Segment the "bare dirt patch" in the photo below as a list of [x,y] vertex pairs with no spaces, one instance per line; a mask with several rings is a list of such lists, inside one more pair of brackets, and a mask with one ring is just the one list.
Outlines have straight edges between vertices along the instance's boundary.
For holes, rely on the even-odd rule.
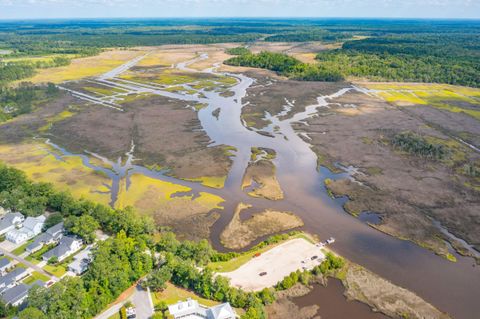
[[[323,260],[324,256],[320,248],[303,238],[296,238],[287,241],[263,253],[259,256],[253,258],[238,268],[233,271],[219,274],[230,279],[233,286],[249,291],[258,291],[275,285],[286,276],[293,272],[300,270],[304,267],[310,269],[317,265]],[[315,260],[311,260],[312,256],[317,256]],[[262,276],[258,275],[263,272],[267,273]]]
[[266,210],[260,213],[254,215],[246,220],[241,220],[240,215],[243,210],[252,206],[240,203],[235,210],[234,216],[221,235],[221,240],[225,247],[233,249],[239,249],[247,246],[256,239],[267,235],[303,226],[303,223],[299,217],[289,212],[282,212],[270,210]]

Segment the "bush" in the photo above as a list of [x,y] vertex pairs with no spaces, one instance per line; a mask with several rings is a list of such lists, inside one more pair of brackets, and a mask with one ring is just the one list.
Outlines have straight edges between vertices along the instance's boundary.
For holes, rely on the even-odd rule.
[[252,53],[245,47],[234,47],[236,48],[231,48],[226,50],[225,52],[228,54],[233,55],[242,55]]
[[394,147],[411,154],[422,157],[426,158],[435,159],[444,159],[449,153],[445,146],[441,145],[433,144],[429,142],[421,136],[411,132],[404,132],[394,136],[391,142]]

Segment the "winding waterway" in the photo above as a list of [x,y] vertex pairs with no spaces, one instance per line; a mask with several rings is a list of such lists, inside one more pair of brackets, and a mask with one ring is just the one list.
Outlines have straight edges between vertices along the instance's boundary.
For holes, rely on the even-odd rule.
[[[333,236],[337,239],[333,247],[338,253],[399,285],[411,290],[444,311],[456,318],[471,319],[478,318],[480,313],[480,267],[474,267],[472,259],[456,255],[458,262],[452,263],[410,242],[394,238],[369,227],[366,223],[347,214],[342,207],[345,199],[332,199],[325,190],[324,179],[347,177],[348,173],[334,174],[325,167],[317,168],[317,157],[309,145],[292,127],[292,123],[302,121],[315,114],[318,107],[327,107],[331,99],[342,95],[351,90],[362,91],[355,87],[346,87],[329,96],[319,96],[316,104],[311,106],[287,119],[282,119],[278,116],[270,116],[273,137],[265,136],[247,127],[241,119],[242,101],[255,80],[242,74],[217,73],[214,67],[206,72],[235,77],[239,82],[230,89],[235,95],[226,98],[213,91],[197,90],[198,94],[181,94],[164,91],[157,86],[116,79],[119,72],[112,72],[100,77],[97,81],[137,92],[146,92],[180,100],[204,103],[208,105],[197,113],[204,132],[210,137],[213,145],[231,145],[237,149],[224,188],[218,190],[205,187],[197,183],[180,180],[167,176],[165,172],[158,172],[133,164],[134,154],[134,144],[126,162],[113,162],[94,154],[86,155],[68,153],[64,148],[54,146],[64,155],[81,157],[85,166],[104,172],[112,179],[112,205],[115,201],[120,179],[137,173],[187,186],[193,189],[193,193],[205,191],[221,196],[226,200],[221,216],[212,229],[212,242],[217,249],[223,249],[219,241],[219,235],[233,215],[234,207],[240,202],[252,204],[256,209],[273,208],[292,211],[303,219],[306,230],[325,238]],[[243,175],[250,159],[251,146],[275,149],[277,156],[274,161],[278,178],[285,195],[283,200],[273,202],[264,199],[249,197],[240,187]],[[96,166],[91,163],[88,156],[94,156],[109,164],[110,168]],[[187,67],[199,59],[206,59],[206,54],[196,59],[177,65],[177,69],[193,71]],[[135,63],[116,70],[124,71]],[[220,108],[219,114],[211,113]]]

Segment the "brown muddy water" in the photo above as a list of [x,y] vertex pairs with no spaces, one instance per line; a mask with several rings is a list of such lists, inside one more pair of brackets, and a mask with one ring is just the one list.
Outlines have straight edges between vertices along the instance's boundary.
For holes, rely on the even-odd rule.
[[[209,104],[197,113],[204,130],[211,140],[211,145],[231,145],[237,149],[224,188],[219,190],[209,188],[196,183],[183,181],[167,176],[168,172],[157,172],[132,164],[134,160],[131,153],[126,165],[110,162],[111,169],[93,166],[86,155],[70,154],[70,156],[81,156],[84,165],[102,171],[112,178],[112,204],[116,201],[119,178],[129,177],[133,172],[191,187],[194,194],[204,191],[219,195],[226,200],[219,220],[213,225],[211,240],[215,248],[225,251],[219,240],[220,234],[231,219],[238,202],[254,205],[256,212],[268,208],[296,213],[305,223],[305,230],[325,239],[332,236],[337,240],[331,248],[346,258],[399,285],[413,291],[426,300],[456,318],[465,319],[477,319],[480,312],[480,267],[475,266],[472,258],[465,258],[453,253],[458,259],[457,263],[450,262],[410,242],[391,237],[372,228],[365,222],[349,215],[342,208],[345,198],[332,199],[325,190],[324,180],[348,177],[348,173],[334,174],[325,167],[317,168],[317,157],[306,142],[293,130],[292,123],[302,121],[315,114],[318,108],[327,107],[331,99],[352,90],[360,90],[347,84],[329,97],[319,92],[318,104],[307,106],[304,112],[297,113],[285,120],[279,116],[265,115],[273,123],[265,128],[273,137],[266,136],[245,125],[241,118],[242,100],[247,94],[247,90],[255,81],[251,78],[238,74],[228,74],[237,78],[238,83],[230,90],[236,94],[229,97],[221,96],[218,92],[201,90],[194,95],[166,92],[154,84],[148,85],[122,80],[109,76],[98,79],[102,83],[127,89],[132,92],[156,94],[171,98]],[[241,181],[250,158],[250,150],[253,146],[275,149],[277,156],[275,161],[277,176],[285,195],[284,200],[274,201],[251,197],[241,190]],[[320,293],[323,298],[342,298],[343,291],[334,282],[330,288],[317,288],[309,300],[321,302]],[[176,67],[185,70],[189,63],[185,63]],[[58,152],[68,155],[67,151],[57,147]],[[212,115],[212,111],[220,109],[218,116]],[[370,318],[376,318],[377,314],[370,313]],[[330,309],[327,304],[322,312]],[[210,72],[220,75],[211,68]],[[284,112],[289,112],[287,105]],[[349,318],[364,318],[355,316]]]
[[376,313],[372,311],[368,305],[357,301],[348,301],[343,295],[344,288],[340,280],[332,278],[329,278],[327,287],[317,284],[314,285],[312,290],[306,295],[300,297],[292,298],[292,301],[300,308],[318,304],[319,308],[317,314],[323,319],[345,319],[349,318],[354,319],[388,319],[389,317],[381,313]]

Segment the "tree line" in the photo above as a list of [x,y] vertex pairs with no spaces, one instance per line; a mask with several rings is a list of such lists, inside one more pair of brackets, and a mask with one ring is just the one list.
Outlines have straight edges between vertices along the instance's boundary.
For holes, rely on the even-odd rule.
[[335,69],[345,76],[366,77],[372,80],[381,81],[425,82],[442,83],[475,87],[480,87],[480,48],[475,34],[438,34],[422,35],[417,34],[413,35],[403,35],[375,37],[354,41],[348,41],[343,44],[342,48],[330,51],[323,51],[317,54],[316,60],[327,69]]
[[276,72],[281,75],[286,76],[293,80],[310,81],[339,81],[343,80],[343,75],[333,68],[326,68],[321,65],[303,63],[297,59],[286,54],[263,51],[257,54],[247,53],[236,56],[224,61],[225,65],[242,66],[267,69]]

